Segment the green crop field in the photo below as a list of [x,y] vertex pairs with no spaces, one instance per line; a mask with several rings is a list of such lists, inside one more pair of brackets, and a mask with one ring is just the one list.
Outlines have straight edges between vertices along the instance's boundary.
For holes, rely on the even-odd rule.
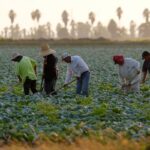
[[[22,86],[18,82],[14,69],[14,63],[10,61],[13,52],[19,52],[24,55],[34,58],[38,63],[38,76],[37,87],[40,89],[43,59],[38,55],[39,47],[35,45],[1,45],[0,48],[0,139],[3,140],[14,139],[32,142],[37,139],[42,135],[55,139],[55,138],[64,139],[71,141],[77,137],[83,137],[91,135],[99,135],[108,128],[113,130],[113,134],[124,133],[127,137],[135,139],[150,136],[150,79],[146,81],[146,84],[141,86],[141,92],[137,94],[130,93],[125,95],[120,89],[118,73],[118,66],[113,64],[112,56],[119,53],[123,54],[127,57],[132,57],[140,61],[142,65],[141,53],[146,50],[150,51],[150,44],[118,44],[84,45],[66,45],[52,46],[52,48],[56,50],[59,61],[58,65],[59,71],[59,75],[57,83],[57,89],[63,85],[66,73],[66,64],[61,62],[61,54],[66,51],[73,55],[80,55],[88,64],[91,72],[91,76],[89,90],[90,96],[86,98],[75,95],[75,83],[71,84],[68,88],[61,89],[55,97],[48,97],[43,94],[45,93],[39,93],[34,95],[26,96],[23,95]],[[108,134],[108,136],[112,136],[112,134]]]

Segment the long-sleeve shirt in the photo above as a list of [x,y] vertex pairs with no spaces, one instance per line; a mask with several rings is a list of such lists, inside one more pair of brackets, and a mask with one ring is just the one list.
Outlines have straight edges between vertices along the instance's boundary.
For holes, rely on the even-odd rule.
[[139,81],[140,81],[140,72],[139,74],[140,70],[140,63],[137,61],[131,58],[125,58],[124,63],[123,65],[119,65],[119,74],[122,81],[122,84],[133,84]]
[[73,75],[74,74],[76,74],[78,78],[79,77],[80,77],[83,72],[89,71],[89,67],[88,66],[80,56],[71,56],[71,63],[68,64],[66,76],[65,83],[69,83],[70,82]]
[[44,64],[43,68],[44,66],[43,71],[44,77],[46,80],[50,80],[56,78],[57,78],[57,65],[58,59],[55,55],[51,54],[47,56],[46,56],[44,60]]
[[37,78],[35,73],[34,68],[36,65],[36,61],[26,56],[23,56],[21,60],[19,61],[21,62],[16,62],[16,74],[21,78],[23,83],[24,83],[27,77],[32,80],[36,80]]

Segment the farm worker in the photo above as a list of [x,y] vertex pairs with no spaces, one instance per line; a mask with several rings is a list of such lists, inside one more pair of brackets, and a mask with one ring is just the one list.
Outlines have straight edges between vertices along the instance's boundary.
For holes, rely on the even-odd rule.
[[134,92],[138,92],[140,89],[140,63],[134,59],[130,58],[124,58],[124,56],[122,55],[116,55],[114,56],[113,57],[113,62],[114,60],[115,64],[118,64],[119,66],[119,74],[121,79],[122,89],[126,92],[132,91]]
[[87,96],[88,96],[88,87],[89,83],[90,75],[89,67],[88,66],[81,57],[76,55],[77,56],[72,56],[67,53],[64,53],[62,56],[62,61],[66,62],[68,65],[66,77],[64,86],[68,84],[71,80],[72,77],[74,73],[77,75],[77,80],[76,93],[80,95]]
[[144,51],[142,54],[142,59],[144,59],[144,61],[142,69],[143,74],[142,83],[146,83],[145,82],[147,76],[147,72],[149,72],[150,74],[150,53],[148,51]]
[[43,44],[41,47],[40,55],[43,56],[44,60],[43,69],[43,73],[42,78],[44,81],[44,89],[47,95],[49,95],[51,93],[56,94],[55,89],[58,73],[57,65],[58,59],[55,54],[56,52],[55,50],[51,49],[50,49],[48,44]]
[[15,64],[16,73],[19,79],[19,81],[23,83],[24,93],[25,95],[29,95],[29,92],[31,89],[32,93],[36,93],[37,92],[36,87],[36,79],[37,81],[36,73],[37,75],[36,70],[36,61],[26,56],[22,56],[21,54],[17,53],[13,53],[12,58],[11,60],[15,62],[17,64]]

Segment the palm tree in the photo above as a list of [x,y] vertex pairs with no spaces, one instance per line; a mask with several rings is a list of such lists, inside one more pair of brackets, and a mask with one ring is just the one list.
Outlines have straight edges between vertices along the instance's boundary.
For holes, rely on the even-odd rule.
[[37,9],[36,8],[35,13],[37,22],[39,23],[39,21],[41,17],[41,12]]
[[131,38],[135,38],[136,28],[135,30],[136,26],[136,25],[134,21],[132,20],[131,19],[130,26],[130,36]]
[[69,19],[68,18],[68,16],[69,16],[67,11],[65,10],[63,11],[61,17],[62,15],[62,19],[64,23],[66,29]]
[[91,22],[91,24],[92,26],[95,21],[95,13],[91,12],[89,14],[89,18]]
[[116,11],[117,12],[117,16],[119,20],[119,25],[120,23],[120,22],[122,15],[123,11],[122,11],[121,7],[118,7]]
[[148,8],[146,8],[145,10],[144,8],[143,15],[146,21],[147,24],[149,21],[150,12]]
[[37,18],[36,17],[35,11],[32,11],[31,13],[31,17],[33,21]]
[[9,13],[9,17],[12,25],[13,25],[16,15],[16,13],[12,10],[10,10]]

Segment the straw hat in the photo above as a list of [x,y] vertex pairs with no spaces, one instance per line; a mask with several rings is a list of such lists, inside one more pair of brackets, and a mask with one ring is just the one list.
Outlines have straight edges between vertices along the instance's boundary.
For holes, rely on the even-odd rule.
[[40,53],[39,53],[41,56],[45,56],[56,53],[56,51],[52,49],[50,49],[48,44],[43,44],[41,47]]
[[18,56],[23,56],[19,53],[13,53],[11,59],[12,60],[16,59]]

